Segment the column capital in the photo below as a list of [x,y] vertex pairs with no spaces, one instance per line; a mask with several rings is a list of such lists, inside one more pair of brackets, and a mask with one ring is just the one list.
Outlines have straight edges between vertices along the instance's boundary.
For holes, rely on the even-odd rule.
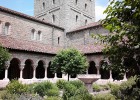
[[32,64],[31,67],[32,65],[33,69],[37,69],[35,68],[39,65],[37,64]]
[[20,70],[23,70],[25,65],[26,64],[20,64],[19,67],[20,65]]
[[5,61],[4,64],[4,68],[7,69],[8,69],[10,65],[10,61]]

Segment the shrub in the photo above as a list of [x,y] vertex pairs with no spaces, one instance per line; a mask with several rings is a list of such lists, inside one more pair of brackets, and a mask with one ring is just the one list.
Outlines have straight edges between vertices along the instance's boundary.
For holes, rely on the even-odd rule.
[[[37,83],[34,87],[34,91],[33,89],[34,93],[38,93],[39,95],[43,97],[43,96],[48,95],[54,96],[53,95],[55,96],[60,94],[59,93],[57,86],[56,86],[52,83],[48,81],[47,82]],[[51,94],[54,93],[56,94]]]
[[69,81],[69,83],[73,85],[77,88],[83,87],[84,85],[84,83],[83,82],[79,80],[74,80],[76,81]]
[[137,84],[140,79],[140,77],[139,79],[136,75],[135,77],[130,77],[132,78],[128,79],[128,81],[122,83],[120,87],[120,95],[117,95],[118,99],[119,98],[121,94],[121,99],[128,100],[128,99],[131,100],[140,100],[140,88],[138,86],[138,84]]
[[111,88],[107,85],[100,85],[101,89],[104,90],[109,90]]
[[46,97],[45,100],[64,100],[60,97],[54,96],[49,96],[51,97]]
[[114,84],[111,83],[108,83],[108,87],[109,86],[111,90],[111,94],[115,95],[116,97],[118,95],[119,97],[120,93],[120,85],[116,84],[112,83]]
[[69,100],[92,100],[92,95],[88,93],[88,90],[84,87],[80,87],[75,93],[72,97],[69,98]]
[[63,89],[65,84],[67,84],[67,81],[63,80],[58,80],[56,83],[56,84],[59,89]]
[[64,87],[63,99],[66,100],[75,94],[75,93],[77,89],[75,86],[69,83],[67,83]]
[[59,96],[59,90],[57,89],[52,89],[48,90],[49,91],[45,94],[48,96]]
[[101,89],[100,85],[99,85],[95,83],[95,84],[92,85],[93,91],[95,91],[99,92]]
[[116,97],[111,94],[100,94],[93,96],[93,99],[91,100],[116,100]]
[[21,94],[17,100],[45,100],[42,98],[37,94]]
[[17,80],[12,80],[6,87],[6,89],[9,93],[14,94],[19,94],[26,93],[28,89],[28,86],[21,83]]
[[17,94],[12,94],[6,91],[4,91],[1,95],[1,99],[4,100],[17,100],[18,96]]

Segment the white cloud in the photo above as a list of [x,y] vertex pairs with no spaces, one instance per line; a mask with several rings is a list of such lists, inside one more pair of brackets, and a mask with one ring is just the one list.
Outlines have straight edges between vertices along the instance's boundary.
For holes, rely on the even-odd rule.
[[100,21],[98,20],[103,19],[107,16],[104,14],[103,13],[106,8],[107,7],[98,5],[96,6],[95,7],[95,21]]

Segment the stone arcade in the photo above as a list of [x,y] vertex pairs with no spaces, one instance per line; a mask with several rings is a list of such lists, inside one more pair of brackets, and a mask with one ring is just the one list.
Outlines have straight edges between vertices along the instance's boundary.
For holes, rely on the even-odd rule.
[[[106,62],[101,51],[104,46],[94,44],[98,41],[90,37],[91,34],[103,34],[107,35],[108,31],[102,28],[99,22],[94,22],[95,18],[95,0],[34,0],[34,13],[35,17],[34,17],[2,7],[0,7],[0,43],[3,47],[7,48],[12,55],[11,59],[6,62],[5,69],[0,75],[0,87],[4,87],[10,80],[14,79],[18,79],[24,83],[40,82],[45,80],[49,80],[55,83],[59,79],[67,79],[67,75],[63,75],[60,73],[53,74],[50,70],[50,66],[52,58],[56,55],[58,51],[66,48],[73,47],[77,48],[80,51],[85,54],[89,63],[89,67],[87,70],[87,74],[101,74],[101,79],[96,82],[105,83],[109,81],[113,81],[114,76],[112,71],[106,71],[102,69],[102,64]],[[77,79],[76,76],[71,76],[71,80]],[[126,79],[126,77],[123,78]]]

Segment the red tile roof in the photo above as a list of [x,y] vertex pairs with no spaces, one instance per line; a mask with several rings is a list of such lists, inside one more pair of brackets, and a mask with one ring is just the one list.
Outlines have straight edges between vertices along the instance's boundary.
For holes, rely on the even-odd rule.
[[[11,49],[20,50],[35,52],[44,53],[57,54],[58,51],[63,49],[62,47],[58,47],[45,44],[37,42],[31,41],[21,40],[17,39],[7,36],[0,36],[0,43],[3,47]],[[85,54],[94,53],[98,53],[102,52],[103,46],[104,45],[85,44],[87,45],[78,45],[72,46],[77,49],[83,53]]]
[[80,31],[88,29],[93,27],[102,26],[100,23],[101,22],[95,22],[88,24],[89,25],[79,27],[75,29],[68,32],[66,33],[70,33]]
[[55,54],[60,50],[63,48],[57,47],[56,47],[49,45],[37,42],[31,41],[21,40],[17,39],[7,36],[0,36],[0,43],[3,47],[11,49],[20,50],[29,51],[42,53],[46,53]]
[[45,21],[43,21],[32,16],[27,15],[13,10],[0,6],[0,11],[4,12],[18,16],[23,18],[31,20],[37,22],[51,26],[64,30],[65,29],[61,27]]

